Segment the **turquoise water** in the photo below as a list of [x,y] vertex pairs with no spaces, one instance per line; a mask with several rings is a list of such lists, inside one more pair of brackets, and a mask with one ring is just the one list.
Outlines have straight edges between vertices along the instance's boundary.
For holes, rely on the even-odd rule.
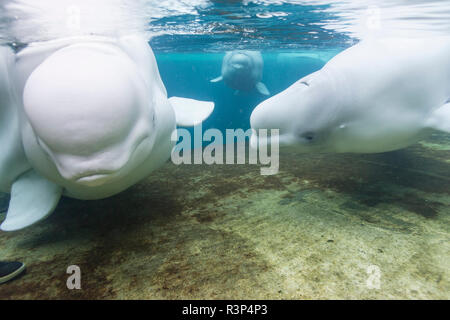
[[312,49],[319,50],[345,47],[353,41],[348,35],[324,28],[325,22],[339,19],[336,14],[327,11],[331,5],[303,5],[271,1],[276,4],[262,5],[255,2],[250,2],[246,5],[241,1],[212,1],[205,7],[197,7],[196,14],[189,14],[164,17],[151,22],[149,27],[152,32],[163,32],[164,34],[151,39],[151,46],[157,52],[220,52],[240,49],[253,50],[275,51]]
[[195,6],[195,13],[169,16],[154,20],[149,25],[150,31],[163,34],[152,38],[149,42],[156,55],[161,75],[170,96],[183,96],[201,100],[214,101],[216,105],[214,112],[203,125],[203,129],[216,128],[222,130],[240,128],[246,130],[250,128],[250,116],[253,109],[266,98],[256,91],[236,93],[234,89],[228,87],[223,83],[210,83],[210,80],[220,76],[223,58],[226,51],[241,50],[254,50],[262,52],[264,63],[263,80],[272,95],[279,93],[301,78],[322,68],[326,62],[338,53],[348,47],[355,41],[346,35],[322,28],[323,22],[338,18],[335,14],[325,12],[330,5],[303,5],[279,2],[266,5],[250,2],[246,4],[241,1],[211,1],[206,4]]
[[[215,102],[215,109],[213,113],[203,124],[203,129],[216,128],[222,130],[239,128],[246,130],[250,128],[250,114],[256,106],[267,98],[255,90],[248,92],[241,92],[237,93],[222,82],[218,83],[209,82],[221,74],[222,61],[224,54],[206,53],[161,53],[156,55],[161,75],[169,96],[179,96]],[[263,52],[263,57],[265,64],[262,83],[265,83],[272,96],[284,90],[299,79],[322,68],[329,59],[339,52],[339,48],[332,50],[323,50],[288,52]]]

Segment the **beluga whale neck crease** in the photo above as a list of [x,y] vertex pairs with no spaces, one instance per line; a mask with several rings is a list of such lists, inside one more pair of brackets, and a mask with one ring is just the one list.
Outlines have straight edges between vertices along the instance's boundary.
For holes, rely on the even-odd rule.
[[174,145],[172,135],[177,125],[192,126],[200,123],[210,115],[214,108],[214,103],[175,97],[169,99],[159,73],[154,55],[145,38],[138,34],[114,38],[90,36],[65,38],[39,43],[33,43],[15,55],[4,47],[0,52],[0,141],[4,150],[0,155],[0,191],[11,193],[11,199],[6,218],[0,228],[5,231],[18,230],[29,226],[43,219],[53,212],[62,195],[78,199],[88,200],[101,199],[117,194],[145,178],[169,159]]
[[[333,152],[378,153],[400,149],[415,143],[435,130],[450,132],[450,38],[431,38],[427,39],[383,39],[364,41],[344,51],[332,59],[320,70],[300,80],[284,91],[257,106],[251,116],[251,125],[253,129],[280,129],[279,139],[281,144],[297,146],[302,152]],[[254,148],[258,146],[258,136],[253,134],[251,143]]]

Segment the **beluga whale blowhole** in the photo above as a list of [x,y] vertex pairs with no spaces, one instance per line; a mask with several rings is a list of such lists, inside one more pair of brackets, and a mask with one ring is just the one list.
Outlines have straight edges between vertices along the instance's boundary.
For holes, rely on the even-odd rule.
[[224,81],[227,86],[239,92],[241,91],[246,92],[250,92],[256,89],[260,94],[268,96],[270,93],[265,84],[262,83],[264,63],[262,55],[259,51],[238,50],[236,51],[228,52],[223,59],[221,76],[212,80],[213,83],[217,82]]
[[106,198],[116,194],[139,182],[169,159],[174,146],[173,135],[177,125],[192,126],[199,124],[211,114],[215,103],[175,97],[169,98],[159,73],[155,57],[145,37],[139,33],[115,36],[80,35],[32,43],[16,54],[4,46],[0,51],[0,142],[2,149],[0,156],[0,191],[10,193],[11,198],[6,218],[0,228],[6,232],[25,228],[45,218],[53,212],[62,196],[85,200],[92,200]]
[[[253,129],[280,129],[279,140],[281,145],[294,145],[303,152],[378,153],[401,149],[417,142],[435,130],[450,132],[450,38],[435,38],[423,39],[379,39],[365,40],[339,54],[328,62],[322,69],[301,79],[279,94],[263,102],[255,108],[251,116],[251,125]],[[251,137],[251,145],[256,147],[258,140],[257,134]]]

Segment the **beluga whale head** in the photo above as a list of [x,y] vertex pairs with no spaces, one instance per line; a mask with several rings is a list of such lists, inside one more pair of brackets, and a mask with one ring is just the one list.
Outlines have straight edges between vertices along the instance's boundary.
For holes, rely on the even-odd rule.
[[121,178],[140,165],[150,155],[155,138],[155,118],[154,97],[146,89],[145,81],[140,75],[136,65],[128,56],[114,46],[91,44],[76,44],[64,48],[54,53],[35,69],[26,82],[23,94],[24,113],[29,125],[25,133],[24,145],[29,161],[43,172],[51,172],[53,176],[59,175],[65,180],[75,184],[90,186],[99,186]]
[[270,94],[266,86],[262,82],[264,62],[261,54],[259,51],[239,50],[227,52],[222,61],[222,72],[220,77],[211,80],[212,83],[223,81],[229,87],[236,90],[236,93],[240,91],[249,92],[256,89],[260,93],[264,95],[268,95]]
[[243,74],[251,72],[251,67],[252,69],[253,64],[252,60],[250,56],[244,52],[240,51],[238,51],[230,56],[228,62],[228,64],[229,70],[225,70],[228,72],[226,75],[235,73],[238,74]]
[[11,50],[0,50],[0,138],[5,152],[0,155],[0,191],[10,193],[11,198],[6,219],[0,227],[4,231],[13,231],[23,229],[44,219],[54,211],[62,195],[76,199],[89,200],[103,199],[121,192],[149,176],[155,170],[167,162],[175,145],[176,126],[197,126],[210,115],[214,108],[214,103],[178,97],[169,98],[159,73],[155,57],[146,39],[141,34],[132,34],[114,38],[93,36],[70,37],[30,44],[15,55]]
[[387,39],[365,40],[339,54],[328,62],[322,69],[299,80],[287,89],[257,106],[251,116],[251,126],[255,131],[250,144],[254,147],[266,143],[256,135],[262,129],[278,129],[280,144],[295,146],[301,152],[376,153],[386,152],[404,148],[419,141],[433,130],[449,132],[450,106],[450,42],[448,38],[431,39]]
[[272,130],[279,130],[279,139],[280,145],[294,145],[304,152],[328,152],[335,151],[335,143],[338,137],[337,136],[342,127],[343,120],[338,112],[338,99],[335,99],[334,89],[328,80],[325,74],[317,72],[298,81],[286,90],[271,98],[266,100],[256,107],[251,116],[250,122],[253,130],[255,128],[255,135],[252,136],[251,143],[253,147],[257,147],[258,143],[263,144],[267,142],[258,140],[257,134],[261,129]]
[[0,1],[3,15],[8,23],[8,38],[23,45],[12,50],[0,47],[0,144],[2,148],[0,155],[0,191],[11,194],[7,215],[0,227],[2,231],[16,231],[30,226],[44,219],[54,212],[62,196],[83,200],[104,199],[120,193],[146,178],[169,160],[176,141],[177,126],[196,126],[213,113],[214,103],[179,97],[169,97],[161,78],[154,53],[149,45],[145,15],[135,14],[145,9],[143,1],[103,0],[94,1],[84,0],[22,0],[17,1]]

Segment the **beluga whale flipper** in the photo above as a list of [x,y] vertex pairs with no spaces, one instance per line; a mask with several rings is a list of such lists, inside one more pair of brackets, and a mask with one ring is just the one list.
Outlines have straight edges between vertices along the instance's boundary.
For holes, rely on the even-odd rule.
[[215,103],[175,97],[169,99],[158,70],[155,57],[146,39],[141,34],[131,34],[118,37],[80,36],[32,43],[15,55],[8,49],[2,47],[0,58],[0,140],[3,149],[0,155],[0,192],[12,193],[6,219],[0,228],[5,231],[13,231],[25,228],[49,216],[54,210],[62,195],[83,200],[101,199],[117,194],[145,178],[169,159],[175,143],[172,138],[177,125],[190,126],[199,124],[209,116],[214,108]]
[[[279,140],[281,144],[295,145],[304,152],[330,152],[375,153],[391,151],[403,148],[415,143],[429,134],[433,130],[450,131],[450,38],[412,39],[376,39],[363,41],[341,53],[332,59],[320,70],[300,80],[284,91],[257,106],[251,116],[251,125],[253,129],[279,129]],[[251,143],[255,148],[258,144],[258,136],[253,134]]]
[[214,83],[224,81],[226,85],[235,90],[248,92],[255,89],[263,95],[270,95],[270,93],[266,86],[262,82],[264,62],[261,53],[257,51],[239,50],[226,53],[222,65],[222,75],[210,81]]
[[56,207],[59,201],[63,191],[62,187],[55,184],[44,178],[33,170],[29,170],[17,179],[12,186],[11,191],[11,198],[6,219],[3,223],[1,227],[3,231],[12,231],[22,229],[38,222],[44,219],[51,214]]

